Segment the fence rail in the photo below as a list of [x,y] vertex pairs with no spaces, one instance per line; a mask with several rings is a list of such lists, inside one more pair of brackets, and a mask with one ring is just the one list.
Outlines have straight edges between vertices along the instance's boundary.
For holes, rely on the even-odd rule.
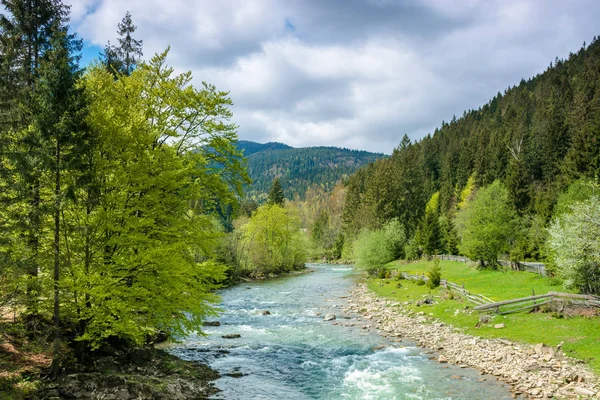
[[[497,260],[500,265],[509,267],[514,270],[519,271],[524,271],[538,274],[542,276],[548,276],[545,266],[545,264],[541,263],[520,261],[518,262],[502,260]],[[434,255],[433,257],[437,259],[444,260],[463,262],[471,262],[471,260],[465,256],[450,255],[446,255]]]
[[[440,285],[452,290],[460,295],[467,300],[477,305],[483,305],[492,303],[494,301],[482,295],[469,292],[463,287],[465,286],[460,286],[452,282],[443,279],[440,281]],[[427,281],[430,279],[424,275],[415,275],[404,272],[400,273],[404,279],[413,280],[420,280]]]
[[550,292],[546,294],[531,296],[487,304],[479,305],[473,308],[478,311],[485,311],[492,310],[496,313],[501,314],[505,314],[537,308],[542,305],[559,302],[563,303],[567,302],[575,305],[592,308],[600,308],[600,297],[591,295],[582,295],[557,292]]
[[[498,314],[506,314],[528,310],[535,309],[543,305],[559,302],[589,308],[600,308],[600,296],[575,294],[558,292],[549,292],[544,294],[496,302],[485,296],[467,291],[464,287],[452,282],[442,279],[440,285],[446,287],[476,305],[473,310],[480,311],[492,311]],[[417,275],[404,272],[399,273],[404,279],[411,280],[419,280],[428,281],[429,279],[425,274]]]

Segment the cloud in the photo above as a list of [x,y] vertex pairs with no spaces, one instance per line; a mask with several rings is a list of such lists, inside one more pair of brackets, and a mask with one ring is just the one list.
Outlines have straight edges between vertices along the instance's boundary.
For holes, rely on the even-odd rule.
[[592,1],[575,2],[524,0],[508,0],[501,2],[481,2],[473,0],[347,0],[342,3],[332,0],[226,0],[222,1],[150,0],[73,0],[73,24],[86,42],[102,47],[108,40],[115,41],[117,24],[127,10],[131,11],[147,56],[171,46],[170,62],[178,70],[192,70],[196,79],[212,82],[220,89],[231,91],[240,138],[261,141],[281,141],[296,146],[331,145],[390,152],[405,133],[417,140],[465,109],[478,108],[499,91],[543,71],[556,56],[565,57],[595,35],[600,6]]

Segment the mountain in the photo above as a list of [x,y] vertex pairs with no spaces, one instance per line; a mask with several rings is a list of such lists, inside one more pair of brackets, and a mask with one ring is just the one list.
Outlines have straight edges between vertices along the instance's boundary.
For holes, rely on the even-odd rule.
[[237,145],[238,149],[243,151],[245,156],[248,157],[253,154],[260,152],[272,150],[281,150],[292,149],[292,147],[282,143],[274,142],[269,142],[264,144],[251,141],[239,140]]
[[247,197],[259,200],[265,199],[274,179],[279,176],[285,195],[290,200],[297,196],[302,199],[307,189],[314,184],[318,185],[327,190],[331,190],[340,179],[345,179],[361,167],[384,157],[384,154],[380,154],[334,147],[316,147],[296,148],[280,143],[272,142],[264,144],[249,141],[239,140],[238,149],[243,151],[248,163],[248,170],[253,183],[246,190]]

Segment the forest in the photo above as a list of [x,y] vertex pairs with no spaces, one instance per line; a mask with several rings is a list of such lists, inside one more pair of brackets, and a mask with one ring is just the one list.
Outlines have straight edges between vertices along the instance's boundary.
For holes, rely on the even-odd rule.
[[[374,235],[396,220],[402,227],[401,240],[405,241],[404,251],[395,255],[411,259],[438,254],[464,254],[479,262],[482,268],[498,268],[497,258],[516,261],[533,260],[546,262],[550,270],[567,285],[588,293],[600,293],[599,223],[600,213],[598,194],[600,175],[600,40],[596,38],[564,60],[558,58],[541,74],[507,89],[476,110],[465,111],[461,117],[445,122],[430,135],[413,143],[406,134],[390,157],[368,165],[350,177],[346,186],[341,231],[346,254],[353,255]],[[379,260],[371,259],[371,267],[392,260],[392,256]]]
[[377,154],[364,151],[353,150],[335,147],[317,147],[295,148],[278,143],[269,143],[262,145],[254,142],[244,141],[238,141],[238,149],[243,151],[247,160],[248,170],[252,183],[245,188],[245,197],[260,202],[264,201],[274,179],[279,177],[285,196],[289,199],[295,199],[304,200],[307,191],[314,185],[329,193],[339,181],[348,177],[361,167],[382,158],[384,154]]

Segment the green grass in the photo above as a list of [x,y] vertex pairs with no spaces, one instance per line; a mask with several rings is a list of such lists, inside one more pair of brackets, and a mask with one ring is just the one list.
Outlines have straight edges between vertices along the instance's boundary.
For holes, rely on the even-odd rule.
[[[426,285],[418,285],[415,281],[370,279],[367,286],[378,295],[401,302],[414,301],[406,308],[416,312],[422,312],[447,323],[462,329],[465,333],[486,338],[504,338],[518,342],[534,344],[541,343],[551,346],[564,342],[563,349],[568,355],[586,362],[596,373],[600,375],[600,345],[598,341],[598,335],[600,331],[600,317],[584,317],[558,318],[552,313],[531,313],[523,312],[514,314],[493,316],[492,322],[479,328],[475,328],[481,314],[472,310],[473,304],[465,301],[455,293],[453,299],[448,299],[448,290],[442,287],[431,290]],[[442,278],[458,284],[464,283],[466,289],[474,293],[481,293],[495,300],[502,300],[531,295],[532,288],[538,294],[554,291],[563,290],[561,286],[556,286],[550,279],[523,272],[480,271],[463,263],[442,261]],[[430,268],[431,262],[422,262],[407,264],[396,262],[388,264],[389,268],[412,273],[426,272]],[[415,303],[427,296],[434,296],[435,304],[417,307]],[[507,327],[503,329],[494,329],[493,324],[504,323]],[[402,287],[397,289],[397,283],[401,283]]]
[[[534,290],[536,294],[544,294],[551,291],[565,291],[561,284],[551,279],[543,277],[533,273],[513,271],[503,271],[479,270],[471,264],[453,261],[441,261],[440,265],[442,269],[442,279],[446,279],[458,285],[464,285],[465,289],[471,292],[484,295],[495,301],[499,301],[531,296]],[[402,261],[395,261],[387,265],[387,269],[397,269],[402,272],[417,274],[427,273],[433,262],[421,261],[410,263]]]

